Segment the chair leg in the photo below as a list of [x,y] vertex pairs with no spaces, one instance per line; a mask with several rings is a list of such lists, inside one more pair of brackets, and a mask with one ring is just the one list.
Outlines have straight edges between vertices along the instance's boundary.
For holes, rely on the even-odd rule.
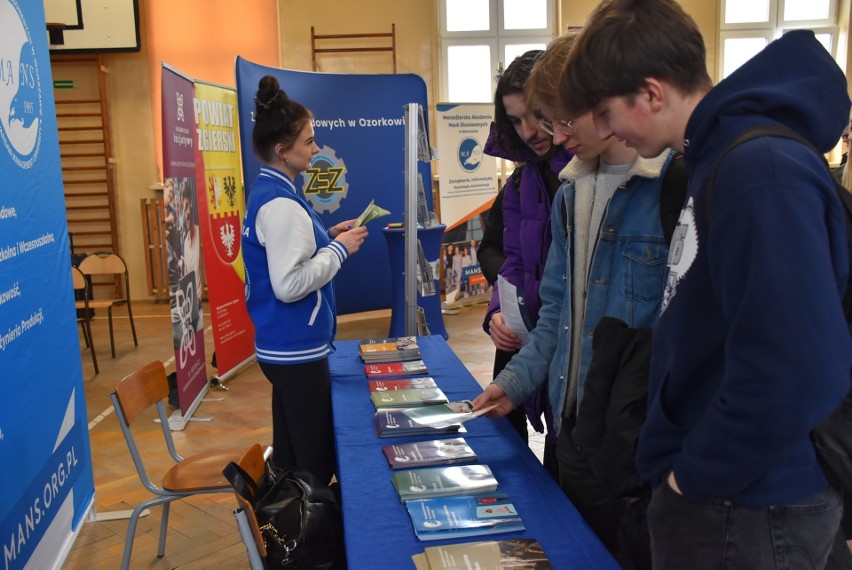
[[[180,497],[172,496],[161,496],[142,503],[135,507],[130,517],[121,566],[121,570],[128,570],[138,521],[141,514],[144,510],[155,506],[162,503],[164,507],[163,514],[164,522],[168,517],[168,508],[170,501]],[[163,554],[158,554],[161,558]]]
[[137,506],[133,511],[129,520],[127,533],[121,566],[121,570],[128,570],[137,525],[139,516],[144,509],[149,507],[148,501]]
[[158,553],[158,557],[161,558],[165,555],[165,547],[168,525],[168,521],[170,510],[170,502],[164,502],[162,508],[162,517]]
[[128,298],[127,305],[128,313],[130,321],[132,333],[133,338],[135,346],[138,346],[137,335],[136,336],[135,326],[133,318],[130,300]]
[[99,369],[92,337],[90,325],[89,321],[85,321],[85,334],[87,335],[89,343],[89,349],[91,353],[95,374],[99,374]]
[[113,331],[112,307],[112,305],[108,309],[108,317],[110,337],[112,358],[115,358],[114,334]]
[[85,344],[88,349],[91,345],[89,336],[87,333],[87,320],[78,320],[79,325],[80,323],[81,330],[83,334]]

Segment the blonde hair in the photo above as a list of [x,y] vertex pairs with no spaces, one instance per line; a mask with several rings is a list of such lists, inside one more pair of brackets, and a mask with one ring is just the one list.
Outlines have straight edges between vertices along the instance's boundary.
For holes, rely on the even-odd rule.
[[561,89],[560,80],[570,51],[578,34],[574,32],[568,32],[551,41],[542,55],[538,57],[533,67],[529,78],[525,86],[525,100],[528,109],[534,110],[543,105],[554,109],[561,108],[560,93]]

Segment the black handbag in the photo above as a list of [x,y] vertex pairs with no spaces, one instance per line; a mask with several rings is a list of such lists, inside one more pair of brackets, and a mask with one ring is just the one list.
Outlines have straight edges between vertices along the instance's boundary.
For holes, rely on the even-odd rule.
[[346,568],[342,523],[342,515],[338,498],[333,488],[323,484],[309,472],[275,469],[268,461],[264,476],[258,485],[236,462],[231,462],[222,472],[237,492],[253,506],[267,550],[267,556],[264,562],[266,568],[309,569],[333,570]]

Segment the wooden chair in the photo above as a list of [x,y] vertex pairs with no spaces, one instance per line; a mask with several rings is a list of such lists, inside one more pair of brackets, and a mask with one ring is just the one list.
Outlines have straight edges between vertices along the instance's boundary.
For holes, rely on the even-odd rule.
[[80,262],[79,268],[85,276],[99,276],[108,275],[123,279],[124,295],[116,294],[112,299],[90,300],[89,305],[92,309],[106,309],[108,313],[112,357],[115,358],[115,351],[112,312],[113,307],[123,305],[127,306],[133,338],[135,347],[138,343],[132,312],[129,289],[129,280],[127,268],[123,259],[116,253],[105,251],[100,251],[89,255]]
[[[235,490],[235,495],[240,509],[234,513],[240,528],[240,533],[247,550],[252,570],[263,568],[262,560],[266,559],[267,553],[266,547],[253,506]],[[265,473],[266,463],[263,450],[258,443],[249,448],[237,463],[256,483],[260,482]],[[247,525],[250,537],[248,537],[240,524],[240,516],[241,512]]]
[[[170,430],[163,401],[170,391],[164,365],[159,361],[153,361],[121,380],[110,396],[120,425],[142,484],[145,488],[157,496],[136,506],[130,517],[121,569],[128,569],[138,517],[147,508],[162,504],[163,510],[159,542],[158,557],[164,556],[170,501],[197,494],[217,493],[231,491],[231,486],[222,473],[223,469],[229,462],[238,460],[243,453],[242,449],[211,450],[183,458],[177,453]],[[153,483],[147,472],[130,426],[142,412],[152,406],[156,407],[168,452],[175,464],[164,474],[160,487]]]
[[74,290],[82,293],[83,299],[75,302],[75,307],[77,315],[77,321],[81,328],[86,346],[88,347],[91,353],[95,374],[99,374],[99,369],[94,348],[90,322],[91,322],[92,311],[89,306],[90,296],[90,290],[86,278],[80,270],[76,267],[72,265],[72,279]]

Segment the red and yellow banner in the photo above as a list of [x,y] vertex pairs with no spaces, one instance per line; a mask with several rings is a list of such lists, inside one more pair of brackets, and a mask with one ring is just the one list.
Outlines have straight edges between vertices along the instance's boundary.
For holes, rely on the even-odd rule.
[[203,253],[217,367],[220,377],[254,356],[254,330],[245,305],[245,277],[240,245],[242,220],[245,210],[245,203],[239,153],[239,135],[237,125],[237,98],[235,90],[217,85],[196,81],[194,103],[198,164],[196,169],[199,217],[202,237]]

